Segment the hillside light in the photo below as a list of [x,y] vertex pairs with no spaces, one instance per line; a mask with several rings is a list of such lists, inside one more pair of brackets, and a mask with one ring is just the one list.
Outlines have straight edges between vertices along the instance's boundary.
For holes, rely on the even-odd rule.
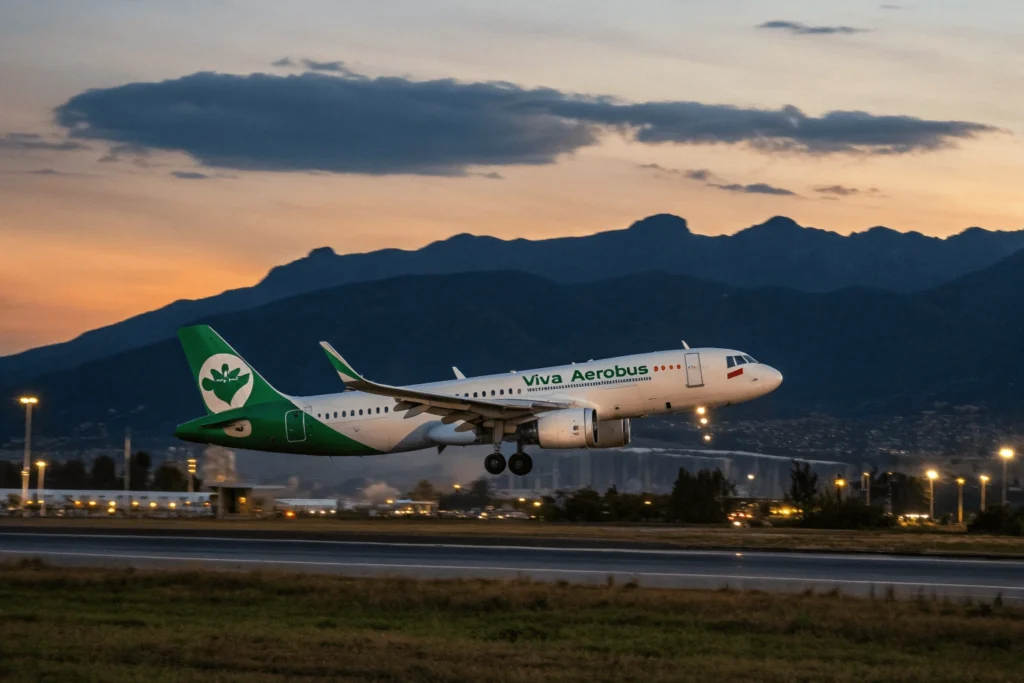
[[394,500],[392,499],[387,499],[385,504],[392,505],[394,504]]
[[751,481],[752,481],[756,478],[755,475],[756,474],[751,473],[747,475],[747,479]]
[[540,507],[542,506],[542,502],[538,500],[539,501],[534,501],[533,504],[534,507]]
[[705,417],[701,417],[700,420],[700,424],[703,425],[707,425],[708,423],[708,419]]
[[24,511],[28,497],[28,488],[31,464],[31,435],[32,413],[32,408],[40,402],[36,396],[23,396],[19,398],[19,402],[25,406],[26,413],[25,422],[25,430],[24,453],[22,475],[21,510]]
[[938,476],[937,470],[931,469],[926,472],[926,475],[929,481],[929,518],[933,520],[935,519],[934,510],[934,483]]
[[1009,447],[1004,447],[999,450],[999,455],[1002,460],[1003,464],[1002,493],[1002,504],[1005,508],[1007,504],[1007,492],[1008,470],[1008,462],[1016,455],[1013,449]]
[[981,495],[980,510],[983,511],[986,509],[986,494],[987,484],[990,480],[990,476],[982,474],[984,475],[980,475],[979,479],[981,483]]
[[703,438],[704,441],[706,442],[710,442],[712,438],[710,434],[705,434]]
[[959,477],[955,480],[958,485],[958,524],[963,524],[963,499],[965,479],[963,477]]
[[644,503],[646,505],[652,505],[652,501],[650,500],[645,500]]
[[705,406],[701,406],[696,409],[697,414],[701,416],[704,416],[707,412]]
[[46,461],[40,460],[35,463],[39,471],[37,485],[37,498],[40,505],[40,516],[45,516],[46,512],[45,507],[45,501],[43,497]]
[[461,484],[455,483],[457,484],[453,484],[453,488],[457,491],[461,489]]
[[523,503],[527,502],[525,497],[520,497],[519,499],[518,497],[518,502]]

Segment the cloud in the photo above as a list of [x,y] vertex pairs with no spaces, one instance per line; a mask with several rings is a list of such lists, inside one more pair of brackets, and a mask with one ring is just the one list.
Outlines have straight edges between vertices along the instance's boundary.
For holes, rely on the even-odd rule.
[[747,184],[728,183],[708,169],[698,169],[686,170],[669,168],[655,163],[638,165],[639,167],[673,175],[677,175],[692,180],[703,182],[706,186],[735,193],[758,194],[799,197],[800,195],[790,190],[773,186],[762,182]]
[[63,138],[45,138],[39,134],[11,132],[0,137],[0,149],[20,151],[72,151],[89,148],[84,144]]
[[145,149],[186,152],[204,165],[234,169],[382,174],[466,175],[472,167],[552,163],[561,156],[598,144],[605,135],[621,135],[638,144],[743,145],[768,153],[833,154],[900,154],[940,149],[997,129],[980,123],[930,120],[898,115],[877,116],[859,111],[835,111],[812,117],[791,106],[771,110],[681,101],[631,103],[604,96],[579,95],[546,88],[527,89],[505,82],[416,81],[397,77],[338,76],[308,72],[288,75],[256,74],[245,76],[204,72],[161,82],[142,82],[84,91],[55,109],[55,118],[76,140],[93,139]]
[[170,172],[170,175],[178,179],[193,180],[199,180],[212,178],[212,176],[200,172],[188,171],[179,171],[175,170]]
[[830,195],[834,198],[852,196],[862,194],[878,195],[881,191],[877,188],[873,187],[863,190],[856,188],[839,185],[831,185],[829,186],[819,186],[813,189],[817,193]]
[[365,79],[366,77],[350,70],[343,61],[318,61],[305,58],[301,60],[302,66],[311,71],[316,71],[340,74],[350,78]]
[[723,184],[709,183],[709,186],[732,192],[752,194],[781,195],[779,196],[798,196],[795,192],[785,189],[772,186],[765,183],[757,183],[744,185],[732,183],[733,184]]
[[870,29],[857,28],[843,25],[835,26],[810,26],[800,22],[777,20],[762,23],[755,28],[761,29],[769,29],[786,31],[795,35],[845,35],[868,32]]
[[499,180],[503,180],[504,176],[497,172],[476,172],[474,173],[469,173],[468,175],[479,177],[487,179]]
[[271,66],[278,67],[292,67],[296,66],[295,62],[294,62],[288,57],[284,57],[271,63]]

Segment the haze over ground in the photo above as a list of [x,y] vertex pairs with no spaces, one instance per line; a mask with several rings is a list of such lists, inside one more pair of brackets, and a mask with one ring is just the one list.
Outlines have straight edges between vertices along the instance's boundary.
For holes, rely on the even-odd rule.
[[731,233],[778,213],[843,234],[881,224],[943,237],[973,225],[1007,230],[1024,228],[1024,154],[1018,129],[1024,96],[1020,50],[1024,8],[1007,0],[894,6],[870,2],[582,3],[521,3],[501,9],[476,3],[220,3],[0,2],[0,354],[54,342],[174,301],[255,283],[269,268],[326,244],[342,254],[386,247],[414,248],[460,232],[534,238],[586,234],[625,226],[640,217],[663,210],[686,216],[696,234]]

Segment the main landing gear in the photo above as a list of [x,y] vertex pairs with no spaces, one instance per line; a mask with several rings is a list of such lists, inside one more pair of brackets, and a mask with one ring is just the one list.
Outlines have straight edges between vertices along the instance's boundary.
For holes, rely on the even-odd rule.
[[[518,476],[524,476],[531,472],[533,465],[532,459],[526,452],[518,451],[508,459],[507,466],[510,472]],[[498,475],[503,473],[506,468],[506,459],[500,452],[496,452],[489,455],[485,458],[484,465],[487,472],[493,475]]]

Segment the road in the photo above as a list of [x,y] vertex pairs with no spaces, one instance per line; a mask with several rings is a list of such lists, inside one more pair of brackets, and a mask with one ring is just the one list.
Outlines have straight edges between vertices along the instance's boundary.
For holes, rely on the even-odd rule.
[[229,535],[194,536],[52,533],[0,532],[0,561],[36,556],[54,564],[171,568],[274,569],[365,576],[379,575],[436,578],[474,577],[497,578],[528,577],[539,581],[604,582],[611,576],[618,582],[635,581],[644,586],[692,588],[723,588],[822,592],[836,589],[845,594],[882,596],[891,591],[899,597],[927,596],[990,599],[1000,594],[1005,601],[1024,602],[1024,561],[940,558],[858,554],[657,550],[466,545],[455,543],[413,543],[233,537]]

